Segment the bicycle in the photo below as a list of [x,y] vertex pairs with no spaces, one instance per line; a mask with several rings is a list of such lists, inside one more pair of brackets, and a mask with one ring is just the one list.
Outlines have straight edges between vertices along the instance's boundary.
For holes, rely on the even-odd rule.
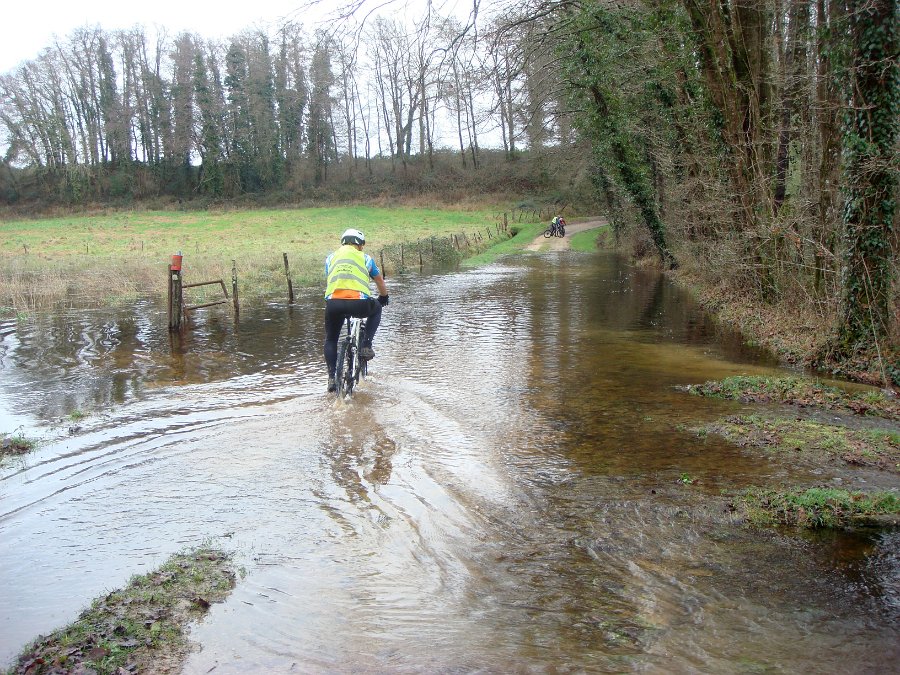
[[345,317],[342,330],[342,334],[338,342],[337,357],[335,375],[335,389],[336,395],[339,399],[345,396],[352,396],[353,389],[359,382],[361,377],[365,377],[367,373],[367,361],[361,358],[360,353],[365,337],[366,325],[366,318]]
[[561,238],[565,236],[565,227],[563,222],[557,223],[551,223],[550,227],[544,231],[544,237],[548,238],[556,236]]

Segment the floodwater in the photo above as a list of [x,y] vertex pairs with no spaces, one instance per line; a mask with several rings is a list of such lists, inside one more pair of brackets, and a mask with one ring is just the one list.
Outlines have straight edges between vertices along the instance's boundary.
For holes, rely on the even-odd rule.
[[73,620],[90,601],[185,548],[210,543],[232,550],[245,573],[232,595],[191,632],[202,648],[189,657],[186,673],[827,672],[896,672],[900,657],[900,533],[889,531],[816,535],[754,531],[734,519],[721,492],[753,485],[840,483],[843,469],[774,458],[693,431],[701,423],[748,410],[739,404],[689,397],[675,387],[736,374],[778,372],[772,360],[716,328],[683,294],[655,274],[628,269],[614,256],[563,252],[513,258],[473,271],[394,277],[370,375],[350,402],[327,397],[321,355],[323,309],[319,300],[243,308],[238,322],[221,307],[202,311],[183,336],[169,336],[164,309],[150,302],[122,311],[61,312],[53,317],[0,324],[0,430],[44,438],[39,450],[0,467],[0,666],[9,665],[27,641]]

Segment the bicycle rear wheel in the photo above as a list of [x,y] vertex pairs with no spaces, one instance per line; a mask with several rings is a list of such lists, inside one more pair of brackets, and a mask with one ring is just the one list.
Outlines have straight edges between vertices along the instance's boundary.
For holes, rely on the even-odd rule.
[[558,236],[561,238],[565,236],[565,228],[562,226],[560,226],[558,230]]
[[555,235],[552,228],[548,228],[543,233],[545,238],[549,238]]

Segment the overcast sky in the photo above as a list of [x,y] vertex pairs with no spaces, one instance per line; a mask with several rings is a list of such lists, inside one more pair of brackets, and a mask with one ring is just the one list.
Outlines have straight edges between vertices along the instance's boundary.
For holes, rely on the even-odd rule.
[[63,39],[78,27],[99,25],[108,30],[131,27],[138,24],[150,27],[157,25],[164,27],[173,34],[188,30],[209,38],[226,37],[246,28],[277,21],[297,8],[299,0],[252,0],[248,2],[217,2],[181,0],[88,0],[81,2],[70,0],[10,0],[3,11],[4,16],[0,30],[0,72],[8,72],[24,61],[34,59],[42,49],[52,44],[54,34]]
[[[289,16],[311,29],[315,19],[338,6],[346,4],[347,0],[320,0],[320,10],[299,9],[304,0],[220,0],[214,3],[207,0],[84,0],[7,0],[0,25],[0,73],[7,73],[23,62],[34,59],[43,48],[52,45],[54,34],[64,40],[76,27],[100,25],[104,30],[130,28],[136,25],[164,27],[172,35],[187,30],[211,39],[226,38],[246,28],[267,27]],[[391,9],[403,15],[406,0],[366,0],[371,7],[388,4]],[[435,7],[443,5],[471,7],[472,0],[434,0]],[[428,0],[407,0],[424,5]]]

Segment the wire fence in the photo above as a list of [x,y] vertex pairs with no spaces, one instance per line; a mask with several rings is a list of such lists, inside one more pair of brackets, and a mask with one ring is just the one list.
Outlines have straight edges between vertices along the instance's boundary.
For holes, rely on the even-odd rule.
[[463,259],[476,254],[510,237],[508,216],[504,212],[495,224],[443,236],[434,236],[413,242],[400,243],[386,246],[379,250],[376,260],[384,274],[396,274],[415,269],[432,269],[450,267],[457,264]]
[[[406,242],[384,246],[374,255],[384,276],[400,274],[414,270],[453,268],[466,258],[475,255],[515,235],[509,226],[510,218],[508,213],[495,214],[495,223],[447,235],[429,237],[413,242]],[[232,294],[230,298],[222,275],[212,280],[189,283],[182,283],[182,257],[180,253],[173,256],[172,264],[167,268],[170,330],[180,330],[183,318],[193,310],[224,304],[230,299],[234,307],[235,315],[239,314],[237,261],[232,261],[231,276]],[[289,305],[294,303],[294,273],[286,251],[277,265],[265,265],[251,268],[255,276],[249,282],[252,287],[261,285],[269,288],[274,277],[280,277],[287,285],[287,296]],[[190,305],[185,303],[184,289],[191,289]],[[269,272],[264,278],[260,275],[265,271]],[[283,264],[283,271],[276,271],[275,267],[282,268]],[[301,260],[301,270],[306,267]],[[244,277],[245,286],[249,281]]]

